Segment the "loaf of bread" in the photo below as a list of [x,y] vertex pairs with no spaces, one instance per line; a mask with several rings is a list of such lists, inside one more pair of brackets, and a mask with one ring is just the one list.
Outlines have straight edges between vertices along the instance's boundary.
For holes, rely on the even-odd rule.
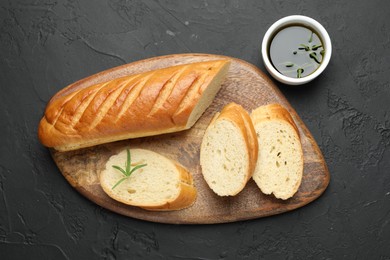
[[257,164],[253,176],[254,180],[263,193],[268,194],[273,193],[276,198],[285,200],[292,197],[297,191],[301,183],[303,172],[303,157],[302,146],[300,140],[299,132],[289,112],[279,104],[272,104],[260,107],[251,112],[251,116],[258,140],[259,150]]
[[258,145],[255,131],[248,112],[239,105],[231,103],[223,108],[221,112],[216,114],[208,127],[202,140],[200,154],[200,162],[204,178],[211,189],[219,196],[233,196],[239,193],[243,189],[253,173],[256,164],[258,149]]
[[112,198],[127,205],[137,206],[149,210],[160,211],[177,210],[189,207],[195,202],[197,193],[193,184],[193,180],[191,175],[184,167],[160,154],[152,151],[141,149],[130,149],[132,167],[144,164],[147,165],[136,170],[127,178],[122,182],[115,186],[124,176],[119,170],[112,166],[126,167],[127,155],[126,149],[108,159],[104,170],[100,174],[99,178],[101,186],[106,194]]
[[212,101],[219,90],[227,72],[230,62],[226,60],[216,60],[175,66],[134,75],[119,78],[106,82],[80,88],[77,83],[69,86],[55,95],[48,104],[43,118],[40,123],[38,133],[41,143],[48,147],[52,147],[59,151],[67,151],[125,139],[161,134],[184,130],[192,127]]

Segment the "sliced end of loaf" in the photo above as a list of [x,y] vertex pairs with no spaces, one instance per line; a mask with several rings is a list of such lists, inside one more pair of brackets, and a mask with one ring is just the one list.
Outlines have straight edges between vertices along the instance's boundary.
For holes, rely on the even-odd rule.
[[263,193],[268,194],[273,194],[277,198],[285,200],[291,198],[298,190],[301,183],[303,172],[303,154],[300,139],[294,123],[287,110],[278,105],[273,105],[269,106],[265,106],[253,111],[251,115],[258,140],[259,146],[259,151],[257,163],[253,176],[254,180]]
[[176,210],[185,208],[191,206],[194,202],[196,198],[196,190],[193,184],[192,177],[188,171],[178,164],[159,154],[148,150],[140,149],[131,149],[132,164],[147,164],[146,166],[133,172],[132,175],[116,187],[112,189],[115,184],[124,176],[119,170],[112,168],[113,164],[124,168],[127,156],[126,149],[118,154],[113,156],[107,161],[105,170],[102,171],[99,177],[101,186],[107,195],[116,200],[125,204],[140,207],[151,210]]
[[188,119],[187,123],[186,128],[191,128],[204,112],[210,105],[214,99],[216,95],[220,89],[223,81],[226,77],[230,65],[230,61],[224,60],[219,62],[221,63],[212,69],[217,71],[217,74],[212,79],[209,84],[207,88],[205,88],[199,100],[196,105],[193,109]]
[[[202,141],[200,155],[200,162],[204,178],[210,188],[219,196],[233,196],[239,193],[245,186],[252,174],[257,156],[257,141],[254,135],[254,130],[250,120],[249,115],[243,116],[247,112],[240,106],[236,104],[229,104],[218,114],[213,119],[206,131]],[[255,150],[256,157],[253,158],[253,150]],[[253,135],[249,139],[248,135]],[[247,123],[243,122],[247,119]],[[253,129],[246,129],[250,127]]]

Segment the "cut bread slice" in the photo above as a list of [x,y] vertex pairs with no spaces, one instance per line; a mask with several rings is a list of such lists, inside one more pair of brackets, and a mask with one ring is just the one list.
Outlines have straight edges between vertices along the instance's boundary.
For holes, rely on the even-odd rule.
[[219,196],[233,196],[239,193],[245,186],[247,182],[251,177],[256,164],[258,148],[257,140],[253,126],[248,112],[239,105],[232,103],[224,107],[222,111],[216,114],[207,129],[202,141],[200,155],[200,162],[204,178],[210,188]]
[[268,194],[273,193],[276,198],[285,200],[291,198],[297,191],[301,183],[303,172],[303,153],[298,130],[291,116],[287,110],[278,104],[271,104],[269,105],[260,107],[251,112],[251,116],[258,140],[259,150],[257,164],[253,176],[254,180],[263,193]]
[[192,205],[195,201],[197,192],[193,184],[193,180],[191,175],[184,167],[173,161],[153,151],[141,149],[130,149],[132,168],[138,165],[145,164],[147,165],[136,170],[126,179],[115,187],[114,187],[125,175],[113,167],[115,165],[125,169],[127,160],[127,151],[125,150],[109,158],[106,164],[105,170],[100,173],[100,184],[106,194],[112,198],[127,205],[137,206],[145,209],[162,211],[183,209]]

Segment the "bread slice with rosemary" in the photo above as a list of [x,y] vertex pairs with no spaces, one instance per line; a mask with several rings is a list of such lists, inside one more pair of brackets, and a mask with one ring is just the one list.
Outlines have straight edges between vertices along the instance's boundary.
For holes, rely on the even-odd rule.
[[251,112],[251,116],[258,140],[259,150],[257,164],[252,178],[264,194],[273,194],[277,198],[285,200],[290,198],[296,193],[300,186],[303,174],[303,152],[298,129],[293,120],[290,114],[285,108],[278,104],[272,104],[260,107]]
[[239,193],[245,186],[252,175],[254,168],[256,164],[258,148],[257,140],[253,126],[248,112],[239,105],[231,103],[223,108],[221,112],[216,114],[206,130],[205,134],[202,141],[200,153],[200,162],[204,178],[211,189],[219,196],[233,196]]
[[115,200],[131,206],[137,206],[149,210],[163,211],[184,209],[192,205],[196,199],[197,192],[194,186],[192,176],[184,167],[160,154],[149,150],[141,149],[128,149],[110,157],[106,164],[105,169],[101,172],[99,177],[101,186],[106,194]]

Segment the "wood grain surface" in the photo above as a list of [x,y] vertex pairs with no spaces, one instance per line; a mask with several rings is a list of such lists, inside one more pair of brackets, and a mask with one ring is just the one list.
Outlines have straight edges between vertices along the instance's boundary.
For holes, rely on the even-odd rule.
[[[195,125],[191,129],[182,132],[122,141],[69,152],[59,152],[51,150],[52,156],[58,167],[68,182],[86,198],[107,209],[120,214],[134,218],[156,222],[178,224],[206,224],[230,222],[258,218],[278,214],[296,209],[305,205],[319,197],[324,191],[328,185],[330,176],[322,154],[311,134],[295,111],[272,81],[256,67],[241,60],[223,56],[204,54],[179,54],[153,58],[128,64],[99,73],[75,83],[82,86],[86,86],[126,75],[187,63],[225,58],[232,62],[228,75],[214,101]],[[294,197],[286,201],[279,200],[272,196],[263,194],[251,179],[242,192],[234,197],[219,197],[210,190],[202,176],[199,161],[200,144],[205,130],[215,112],[219,111],[229,102],[236,102],[249,111],[259,106],[271,103],[280,103],[289,110],[299,129],[304,153],[304,171],[302,183]],[[106,195],[100,187],[98,176],[110,156],[125,148],[143,148],[153,150],[181,163],[192,173],[198,193],[197,200],[193,206],[184,210],[164,212],[153,212],[119,203]]]

